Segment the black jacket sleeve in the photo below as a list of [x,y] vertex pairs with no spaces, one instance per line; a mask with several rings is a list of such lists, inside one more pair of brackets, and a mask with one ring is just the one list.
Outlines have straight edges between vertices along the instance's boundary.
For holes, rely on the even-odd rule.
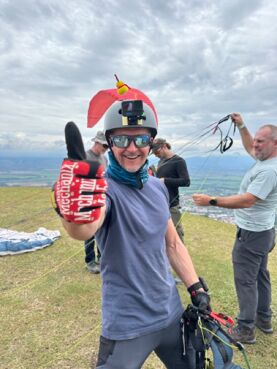
[[183,158],[179,158],[179,160],[175,162],[176,178],[172,178],[166,177],[164,181],[166,186],[175,187],[189,187],[190,185],[190,179],[185,160]]

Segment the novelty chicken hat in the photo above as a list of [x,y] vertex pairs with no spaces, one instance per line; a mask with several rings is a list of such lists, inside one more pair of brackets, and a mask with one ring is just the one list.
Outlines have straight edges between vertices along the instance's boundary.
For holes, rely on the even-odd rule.
[[141,100],[151,108],[155,116],[156,122],[158,125],[158,119],[156,111],[154,106],[150,99],[141,91],[130,87],[122,81],[118,79],[117,75],[115,75],[116,81],[116,89],[112,89],[102,90],[97,93],[91,100],[89,104],[88,114],[87,119],[87,127],[90,128],[94,127],[95,125],[102,117],[112,104],[117,101],[130,100]]

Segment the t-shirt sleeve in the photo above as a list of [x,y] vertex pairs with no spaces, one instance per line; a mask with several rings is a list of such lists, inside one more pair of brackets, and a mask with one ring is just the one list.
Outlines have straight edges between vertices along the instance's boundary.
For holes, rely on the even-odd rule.
[[265,200],[272,191],[277,185],[277,175],[275,171],[271,169],[267,169],[267,170],[260,171],[256,176],[255,178],[250,184],[247,189],[247,192],[252,194],[257,197],[263,200]]

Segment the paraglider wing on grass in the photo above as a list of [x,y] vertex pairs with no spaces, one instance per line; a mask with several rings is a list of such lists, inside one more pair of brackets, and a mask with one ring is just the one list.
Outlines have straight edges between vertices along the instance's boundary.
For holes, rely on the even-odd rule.
[[36,231],[32,233],[20,232],[8,229],[0,228],[0,256],[18,254],[34,251],[43,248],[52,244],[56,240],[60,237],[60,233],[58,230],[54,231],[50,231],[42,227]]

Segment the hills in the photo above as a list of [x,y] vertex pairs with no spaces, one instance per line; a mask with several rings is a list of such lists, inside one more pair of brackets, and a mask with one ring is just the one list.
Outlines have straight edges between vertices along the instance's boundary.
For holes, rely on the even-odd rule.
[[[26,156],[0,156],[0,186],[4,187],[9,186],[52,186],[58,175],[63,156],[50,154],[50,156]],[[204,157],[197,156],[195,157],[185,158],[188,168],[191,177],[203,177],[206,175],[225,178],[233,174],[237,175],[241,175],[255,162],[250,157],[242,156],[220,155],[222,156]],[[154,158],[150,157],[150,163]]]
[[215,172],[218,174],[230,174],[230,172],[243,173],[250,167],[254,164],[254,160],[250,156],[226,155],[220,155],[222,156],[204,157],[192,157],[185,159],[187,163],[188,169],[191,171],[203,169],[201,170],[205,171]]
[[[0,157],[0,172],[21,171],[28,171],[47,170],[52,169],[57,171],[60,166],[64,156],[60,155],[61,156],[20,156]],[[234,156],[228,155],[222,156],[207,157],[201,156],[190,157],[185,159],[189,168],[193,170],[202,168],[207,170],[238,171],[244,171],[255,162],[248,156]]]

